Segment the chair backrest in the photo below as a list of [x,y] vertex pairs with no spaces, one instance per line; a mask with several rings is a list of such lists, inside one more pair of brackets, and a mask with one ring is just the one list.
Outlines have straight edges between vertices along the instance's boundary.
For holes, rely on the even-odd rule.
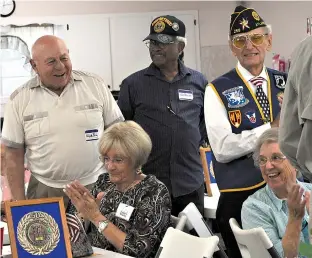
[[[194,229],[199,237],[209,237],[214,235],[212,231],[201,214],[197,208],[194,203],[191,202],[185,207],[183,211],[179,213],[179,218],[187,217],[186,226],[187,230],[192,231],[190,230]],[[224,258],[228,256],[226,254],[222,247],[218,244],[215,251],[218,252],[218,257],[222,257]]]
[[237,221],[233,218],[229,219],[230,225],[235,237],[242,256],[244,258],[280,258],[280,255],[278,254],[271,241],[262,227],[245,230],[241,229]]
[[204,173],[206,187],[208,196],[210,197],[213,196],[210,184],[212,183],[216,183],[216,181],[213,170],[212,160],[211,151],[210,147],[200,147],[200,153],[201,161]]
[[216,236],[212,236],[207,238],[202,238],[191,235],[177,229],[169,227],[161,243],[155,258],[171,258],[175,257],[184,258],[211,258],[218,243],[220,239]]
[[193,202],[190,202],[184,209],[184,210],[179,213],[179,218],[183,218],[185,216],[187,219],[186,224],[187,230],[191,231],[193,229],[195,230],[199,237],[209,237],[213,235],[213,234],[206,223],[205,219],[202,216]]
[[187,221],[187,217],[185,216],[176,217],[172,215],[171,216],[171,226],[172,226],[177,229],[182,231],[186,228],[185,225]]

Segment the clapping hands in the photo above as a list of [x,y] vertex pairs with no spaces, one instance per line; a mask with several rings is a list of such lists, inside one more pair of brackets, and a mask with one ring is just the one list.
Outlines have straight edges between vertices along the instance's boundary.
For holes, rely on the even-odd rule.
[[78,181],[75,181],[65,186],[64,190],[63,190],[70,199],[80,216],[87,220],[94,221],[100,216],[101,216],[101,213],[99,209],[99,204],[100,200],[101,199],[98,199],[103,197],[103,193],[99,193],[96,200],[92,195],[91,195],[88,189],[81,185]]
[[294,219],[298,219],[302,220],[305,214],[305,210],[306,208],[309,213],[310,192],[306,191],[306,193],[303,188],[301,188],[299,184],[295,184],[290,187],[290,189],[288,193],[287,203],[290,217]]

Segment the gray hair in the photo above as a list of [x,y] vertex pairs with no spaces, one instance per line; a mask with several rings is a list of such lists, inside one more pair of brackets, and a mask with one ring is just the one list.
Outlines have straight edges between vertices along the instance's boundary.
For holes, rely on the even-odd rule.
[[131,163],[136,170],[146,163],[149,156],[152,148],[152,144],[151,140],[149,136],[140,125],[133,121],[126,121],[122,122],[119,122],[112,125],[104,131],[99,143],[99,151],[101,155],[105,155],[112,149],[117,151],[126,158],[130,159]]
[[176,41],[179,42],[183,42],[186,47],[187,44],[187,39],[185,37],[177,36],[176,37]]
[[276,126],[275,128],[271,128],[267,130],[257,139],[253,154],[253,158],[255,166],[259,167],[258,160],[259,160],[260,152],[261,147],[265,144],[270,143],[278,143],[278,129]]

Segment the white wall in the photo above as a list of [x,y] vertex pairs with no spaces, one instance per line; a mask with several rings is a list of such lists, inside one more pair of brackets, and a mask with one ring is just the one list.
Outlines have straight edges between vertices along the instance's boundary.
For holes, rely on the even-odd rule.
[[[199,10],[200,44],[203,47],[227,44],[227,35],[229,26],[230,16],[235,7],[236,2],[210,1],[205,2],[193,1],[172,2],[154,1],[145,2],[139,1],[112,2],[104,1],[22,1],[17,1],[17,6],[15,16],[47,16],[77,14],[114,13],[130,13],[177,10]],[[254,1],[247,4],[255,9],[265,21],[273,26],[273,48],[272,52],[277,52],[288,58],[294,48],[306,35],[306,17],[312,17],[312,2],[298,2],[293,1],[289,2],[277,1]],[[266,61],[267,66],[271,66],[271,60],[272,54],[269,54]],[[7,21],[11,18],[6,18]]]
[[272,25],[273,29],[273,48],[272,52],[276,52],[280,53],[286,57],[290,57],[291,53],[298,43],[306,37],[306,32],[307,28],[306,25],[308,17],[312,17],[312,2],[295,2],[254,2],[253,6],[266,21]]
[[[86,14],[113,13],[132,13],[147,12],[166,11],[195,10],[199,10],[199,21],[201,40],[201,46],[207,46],[213,44],[223,44],[227,39],[227,35],[230,18],[231,13],[235,7],[235,2],[209,2],[189,1],[181,2],[171,1],[167,2],[157,1],[149,1],[147,2],[141,1],[61,1],[19,1],[17,5],[16,11],[13,16],[15,17],[28,16],[48,16],[63,15]],[[6,18],[6,23],[9,19],[11,18]]]

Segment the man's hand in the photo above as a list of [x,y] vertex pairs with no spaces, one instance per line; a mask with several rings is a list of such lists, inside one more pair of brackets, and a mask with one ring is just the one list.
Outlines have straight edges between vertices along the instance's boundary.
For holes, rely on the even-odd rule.
[[5,147],[2,143],[1,145],[1,158],[0,162],[1,166],[0,174],[1,176],[5,176],[6,175],[5,171],[6,167],[6,162],[5,151]]
[[271,122],[271,126],[272,128],[275,127],[279,127],[280,117],[280,113],[279,113],[276,118],[275,118],[273,122]]
[[277,99],[278,97],[279,106],[282,107],[283,97],[284,93],[282,93],[278,94],[278,95]]

